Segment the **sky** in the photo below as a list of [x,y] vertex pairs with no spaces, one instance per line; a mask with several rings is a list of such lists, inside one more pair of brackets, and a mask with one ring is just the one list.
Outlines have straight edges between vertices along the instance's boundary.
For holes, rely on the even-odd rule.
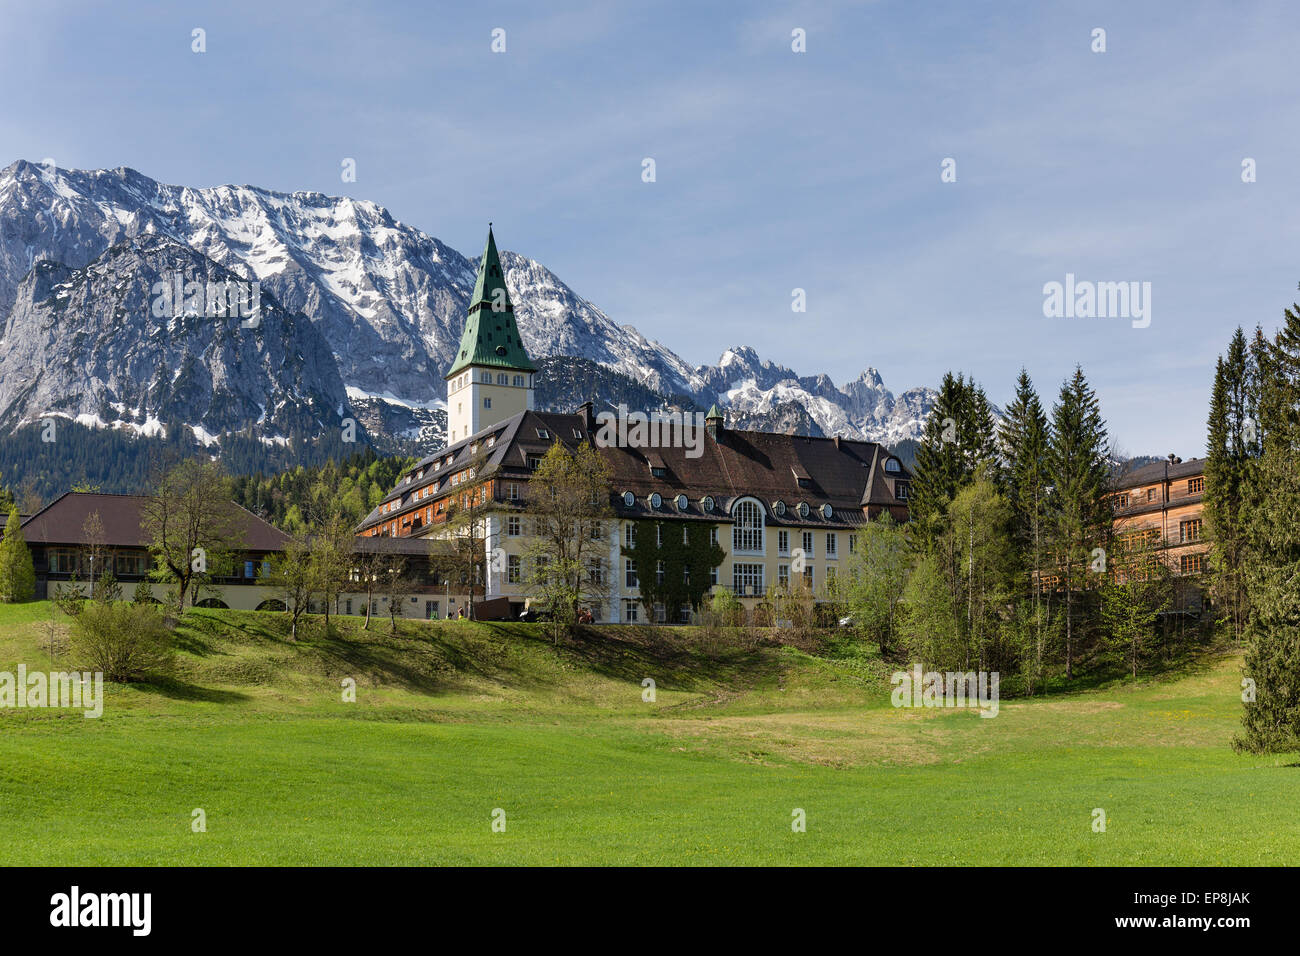
[[[936,383],[948,369],[974,376],[998,405],[1007,403],[1023,366],[1049,406],[1077,362],[1095,387],[1113,439],[1128,454],[1200,456],[1213,366],[1237,325],[1272,332],[1300,293],[1300,104],[1295,76],[1300,10],[1292,3],[1103,2],[617,3],[142,3],[0,2],[0,163],[51,158],[62,168],[132,167],[159,181],[204,187],[229,183],[362,197],[473,257],[493,220],[499,245],[541,261],[581,296],[696,364],[714,363],[725,348],[744,344],[802,374],[827,373],[840,385],[873,366],[893,391]],[[1150,282],[1149,319],[1044,315],[1045,287],[1072,275],[1081,282]],[[793,312],[794,289],[804,289],[807,311]],[[343,182],[344,160],[355,160],[355,182]]]

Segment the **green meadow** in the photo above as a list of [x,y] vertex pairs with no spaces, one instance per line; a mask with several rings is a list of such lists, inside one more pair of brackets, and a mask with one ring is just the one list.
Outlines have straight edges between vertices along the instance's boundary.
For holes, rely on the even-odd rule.
[[[965,710],[896,709],[889,704],[888,668],[869,651],[835,636],[798,649],[751,636],[713,637],[693,628],[602,628],[556,647],[537,625],[407,621],[391,636],[385,618],[363,632],[358,619],[344,618],[328,638],[316,618],[306,638],[290,644],[281,615],[199,610],[182,619],[176,673],[160,685],[106,685],[102,718],[56,709],[0,709],[0,863],[31,865],[859,864],[1300,865],[1300,757],[1241,757],[1229,748],[1241,711],[1239,654],[1210,652],[1153,678],[1120,681],[1028,700],[1003,699],[996,719]],[[0,671],[71,669],[64,620],[46,603],[0,607]],[[1106,832],[1093,831],[1096,809],[1105,813]],[[654,701],[643,700],[645,678],[655,681]],[[343,700],[347,680],[355,681],[355,703]],[[807,831],[791,829],[798,809]],[[207,828],[195,833],[196,810]]]

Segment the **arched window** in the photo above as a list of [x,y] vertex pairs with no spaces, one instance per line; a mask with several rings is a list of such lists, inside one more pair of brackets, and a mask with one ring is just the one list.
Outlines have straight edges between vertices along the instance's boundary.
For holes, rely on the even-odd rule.
[[733,524],[733,551],[737,553],[756,554],[764,554],[764,519],[763,510],[757,502],[750,498],[737,503],[732,510]]

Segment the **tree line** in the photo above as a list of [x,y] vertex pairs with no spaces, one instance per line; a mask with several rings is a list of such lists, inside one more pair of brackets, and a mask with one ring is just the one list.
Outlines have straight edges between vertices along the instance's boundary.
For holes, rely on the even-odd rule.
[[874,639],[885,657],[919,662],[936,670],[1000,671],[1006,687],[1030,694],[1083,677],[1125,670],[1134,675],[1204,637],[1198,629],[1177,627],[1180,586],[1154,540],[1138,535],[1115,536],[1111,492],[1115,455],[1096,394],[1078,366],[1060,388],[1049,412],[1026,370],[1019,374],[1013,400],[998,423],[982,386],[960,373],[946,373],[916,449],[907,524],[896,524],[888,516],[862,526],[844,572],[830,586],[859,631]]

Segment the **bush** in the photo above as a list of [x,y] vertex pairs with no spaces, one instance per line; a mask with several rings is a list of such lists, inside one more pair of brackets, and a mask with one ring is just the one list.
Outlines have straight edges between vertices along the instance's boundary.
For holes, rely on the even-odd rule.
[[86,604],[75,619],[72,638],[72,651],[80,667],[104,673],[105,679],[120,682],[139,681],[169,672],[173,660],[172,635],[159,611],[148,605],[117,603],[91,603]]

